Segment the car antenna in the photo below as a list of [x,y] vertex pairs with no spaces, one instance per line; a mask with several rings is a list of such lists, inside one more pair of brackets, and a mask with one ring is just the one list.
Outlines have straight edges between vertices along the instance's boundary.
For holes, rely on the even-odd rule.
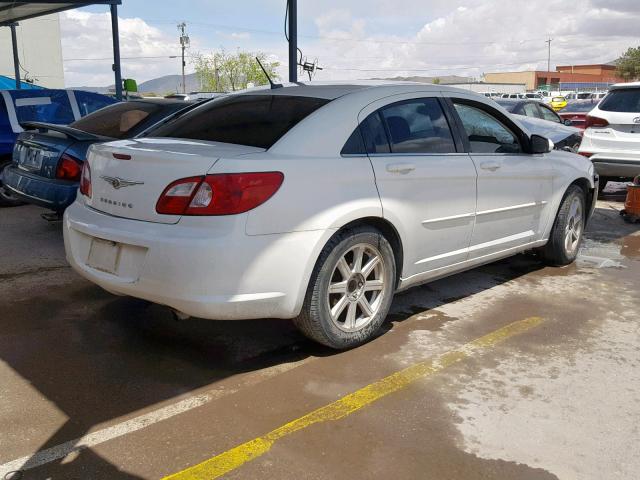
[[258,57],[254,57],[259,65],[267,78],[270,84],[270,88],[273,89],[281,88],[284,86],[281,84],[277,84],[273,82],[263,65]]

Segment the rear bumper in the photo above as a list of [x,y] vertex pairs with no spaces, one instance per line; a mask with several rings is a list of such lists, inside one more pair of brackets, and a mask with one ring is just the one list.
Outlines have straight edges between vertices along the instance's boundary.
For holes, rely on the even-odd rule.
[[[171,307],[190,316],[211,319],[293,318],[299,314],[317,253],[332,231],[310,231],[281,234],[249,236],[245,232],[246,216],[212,217],[203,225],[203,220],[185,216],[178,224],[161,224],[120,218],[100,213],[76,201],[66,210],[64,218],[64,236],[67,259],[73,268],[86,278],[113,293],[128,295]],[[112,273],[91,267],[90,253],[95,238],[114,242],[118,251],[116,265]]]
[[68,207],[75,200],[78,187],[78,183],[45,178],[22,170],[12,165],[3,170],[3,184],[8,188],[17,196],[24,201],[57,211],[61,211]]
[[592,156],[591,159],[596,170],[601,177],[613,177],[632,178],[640,174],[640,151],[637,160],[617,159],[612,159],[600,154]]

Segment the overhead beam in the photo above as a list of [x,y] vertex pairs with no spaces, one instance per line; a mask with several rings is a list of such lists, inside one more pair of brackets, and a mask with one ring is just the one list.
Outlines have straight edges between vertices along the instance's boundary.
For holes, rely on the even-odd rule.
[[[21,6],[42,4],[43,5],[51,5],[51,8],[45,8],[37,12],[26,13],[13,15],[0,22],[0,26],[10,26],[10,24],[15,22],[43,16],[68,10],[94,5],[120,5],[122,0],[102,0],[75,2],[64,2],[61,0],[42,0],[34,2],[27,1],[19,2],[0,2],[0,12],[13,9],[17,12]],[[5,17],[1,13],[0,17]]]

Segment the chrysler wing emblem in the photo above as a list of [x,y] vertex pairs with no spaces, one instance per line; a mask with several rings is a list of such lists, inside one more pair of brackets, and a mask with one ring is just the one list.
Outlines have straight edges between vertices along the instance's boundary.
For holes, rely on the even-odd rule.
[[640,117],[635,117],[633,120],[634,123],[636,124],[640,124]]
[[107,182],[115,189],[119,189],[125,187],[136,185],[143,185],[144,182],[126,180],[118,177],[102,176],[100,178]]

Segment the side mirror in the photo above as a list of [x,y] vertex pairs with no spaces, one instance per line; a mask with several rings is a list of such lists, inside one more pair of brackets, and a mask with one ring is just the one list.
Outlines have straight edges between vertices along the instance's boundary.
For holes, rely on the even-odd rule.
[[530,139],[531,143],[531,152],[534,154],[540,154],[549,153],[555,147],[552,141],[542,136],[536,134],[532,134]]
[[565,126],[572,126],[572,121],[568,119],[565,119],[563,122]]

